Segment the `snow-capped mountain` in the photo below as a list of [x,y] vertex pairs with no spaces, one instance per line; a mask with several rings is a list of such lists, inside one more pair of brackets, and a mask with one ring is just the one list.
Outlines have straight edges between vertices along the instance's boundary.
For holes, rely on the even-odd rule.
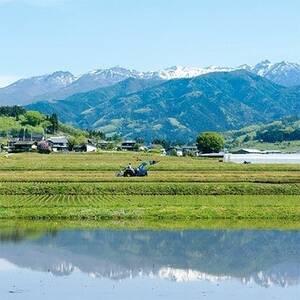
[[120,67],[114,67],[112,68],[106,69],[102,69],[94,70],[85,74],[81,76],[74,82],[72,86],[79,85],[77,86],[83,85],[87,85],[90,87],[88,88],[93,87],[106,86],[114,84],[130,77],[137,78],[142,78],[144,74],[135,70],[132,70]]
[[211,66],[203,68],[175,66],[155,73],[159,78],[166,80],[181,78],[190,78],[214,72],[230,72],[238,70],[246,70],[253,73],[266,78],[280,85],[287,86],[293,86],[300,85],[300,65],[295,63],[286,62],[272,63],[268,60],[266,60],[252,66],[246,64],[236,67],[225,67]]
[[146,79],[151,79],[155,76],[152,72],[147,73],[139,72],[135,70],[128,69],[116,66],[108,69],[99,69],[91,71],[80,76],[70,84],[54,93],[52,92],[40,95],[38,100],[64,99],[74,94],[86,92],[99,88],[113,85],[117,83],[125,80],[129,78]]
[[41,100],[57,100],[64,99],[74,94],[86,92],[99,88],[113,85],[129,78],[149,80],[168,80],[184,78],[191,78],[215,72],[230,72],[238,70],[246,70],[268,79],[280,85],[287,86],[293,86],[300,85],[300,65],[295,63],[284,62],[274,63],[266,60],[252,66],[246,64],[236,67],[220,67],[216,66],[202,67],[194,67],[174,66],[158,71],[140,72],[136,70],[119,67],[114,67],[106,69],[98,69],[81,75],[77,77],[68,72],[56,72],[52,74],[29,78],[20,80],[4,88],[0,88],[0,105],[22,105]]
[[284,61],[277,63],[271,63],[268,59],[251,68],[251,71],[255,73],[260,76],[264,77],[278,84],[286,86],[291,86],[300,85],[300,65],[295,63],[286,62]]
[[0,89],[0,105],[25,105],[40,100],[63,99],[73,94],[85,92],[102,87],[109,86],[129,78],[129,77],[138,78],[143,78],[147,79],[151,77],[147,76],[140,72],[119,67],[114,67],[109,69],[100,69],[92,71],[76,77],[69,72],[57,72],[40,76],[33,77],[26,79],[22,79],[6,87]]
[[30,103],[36,97],[43,94],[48,93],[52,93],[57,91],[69,85],[76,79],[74,75],[69,72],[58,71],[53,73],[40,76],[33,77],[26,79],[22,79],[6,87],[0,89],[0,105],[13,105],[15,104],[22,105]]

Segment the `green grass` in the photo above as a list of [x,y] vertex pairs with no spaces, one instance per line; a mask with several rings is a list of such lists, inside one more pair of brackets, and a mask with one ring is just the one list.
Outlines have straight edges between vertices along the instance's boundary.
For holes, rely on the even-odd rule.
[[[93,154],[53,154],[49,155],[29,154],[0,155],[0,220],[26,219],[89,221],[136,222],[143,225],[158,221],[180,227],[188,223],[194,228],[210,220],[224,220],[236,223],[243,221],[282,223],[289,222],[298,223],[300,219],[300,165],[250,165],[222,163],[215,159],[164,157],[138,153],[103,153]],[[117,178],[114,173],[131,161],[134,166],[147,159],[160,160],[159,164],[151,167],[148,177],[138,178]]]
[[87,230],[105,229],[122,230],[126,229],[135,230],[189,230],[193,229],[198,230],[222,230],[226,229],[235,230],[269,229],[284,230],[300,230],[300,222],[296,220],[280,219],[200,219],[193,220],[189,219],[181,220],[174,219],[170,220],[162,219],[116,219],[112,220],[76,219],[30,219],[13,217],[9,219],[0,219],[0,238],[15,236],[18,241],[18,237],[35,238],[43,235],[48,232],[54,232],[62,230],[76,229]]
[[251,220],[255,219],[264,220],[285,220],[300,221],[300,206],[299,197],[295,196],[185,196],[130,196],[126,195],[114,196],[110,195],[102,196],[76,196],[66,195],[48,196],[0,196],[0,219],[38,219],[59,220],[63,219],[74,220],[162,220],[170,221],[171,220],[188,221],[203,220],[209,220],[213,219],[218,220]]

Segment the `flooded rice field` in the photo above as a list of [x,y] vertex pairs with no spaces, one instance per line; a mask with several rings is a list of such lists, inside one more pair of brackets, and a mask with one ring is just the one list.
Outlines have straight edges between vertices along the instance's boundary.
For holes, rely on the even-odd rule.
[[247,299],[299,299],[300,289],[300,231],[246,230],[186,230],[182,231],[120,230],[28,230],[6,229],[0,231],[0,299],[20,299],[24,300],[45,299]]

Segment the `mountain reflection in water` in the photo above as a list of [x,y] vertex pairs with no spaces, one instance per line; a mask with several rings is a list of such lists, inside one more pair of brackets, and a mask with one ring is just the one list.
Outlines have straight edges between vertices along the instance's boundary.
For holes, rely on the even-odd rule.
[[96,278],[107,278],[113,280],[119,280],[140,277],[147,277],[164,279],[181,282],[202,280],[216,282],[238,279],[242,284],[255,283],[261,286],[268,287],[275,285],[285,287],[300,284],[300,231],[271,231],[247,230],[233,231],[227,230],[171,231],[150,231],[92,230],[88,231],[78,230],[68,230],[42,233],[38,237],[31,233],[26,236],[17,231],[0,233],[0,271],[2,262],[10,263],[15,266],[35,271],[50,272],[57,276],[67,276],[77,270]]

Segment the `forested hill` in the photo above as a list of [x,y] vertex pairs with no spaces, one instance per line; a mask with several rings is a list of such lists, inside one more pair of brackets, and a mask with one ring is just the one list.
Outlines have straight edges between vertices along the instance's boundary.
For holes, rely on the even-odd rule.
[[56,114],[49,115],[45,115],[39,112],[35,111],[27,111],[23,108],[18,106],[14,106],[10,107],[5,106],[0,108],[0,138],[15,137],[30,137],[36,134],[64,134],[73,136],[77,136],[86,135],[87,133],[79,129],[60,123]]
[[[157,82],[147,86],[136,79],[129,79],[113,86],[100,89],[91,92],[74,95],[64,100],[39,102],[28,106],[28,108],[51,114],[58,113],[63,121],[84,128],[96,129],[109,134],[118,134],[122,136],[134,138],[138,136],[150,141],[156,138],[164,138],[170,140],[194,140],[198,133],[204,131],[224,131],[241,128],[252,124],[269,122],[273,120],[292,115],[298,115],[300,111],[300,88],[296,87],[290,88],[280,86],[266,79],[246,71],[237,71],[226,73],[212,73],[194,78],[171,80],[161,83]],[[129,87],[135,86],[135,90]]]
[[300,119],[295,117],[291,117],[265,124],[258,124],[243,128],[239,130],[231,131],[225,133],[225,135],[227,142],[231,147],[244,145],[245,146],[249,145],[250,146],[260,143],[260,144],[267,143],[274,143],[278,144],[283,143],[288,143],[298,141],[300,141]]

